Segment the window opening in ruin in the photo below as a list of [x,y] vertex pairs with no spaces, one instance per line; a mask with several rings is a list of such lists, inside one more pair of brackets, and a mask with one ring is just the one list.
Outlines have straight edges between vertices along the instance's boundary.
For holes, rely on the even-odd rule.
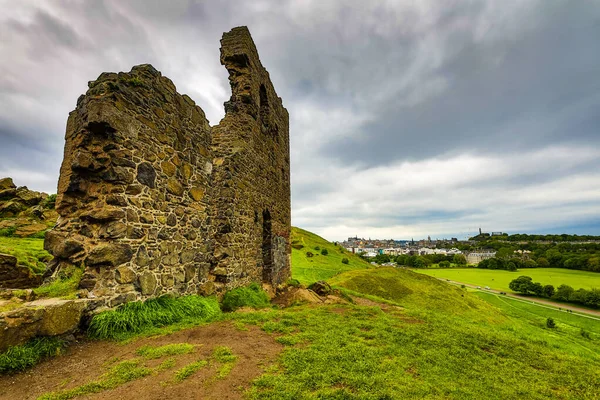
[[263,281],[267,282],[271,282],[271,276],[273,264],[272,237],[272,224],[270,212],[268,210],[264,210],[262,215],[263,219],[262,240],[262,247],[263,269]]

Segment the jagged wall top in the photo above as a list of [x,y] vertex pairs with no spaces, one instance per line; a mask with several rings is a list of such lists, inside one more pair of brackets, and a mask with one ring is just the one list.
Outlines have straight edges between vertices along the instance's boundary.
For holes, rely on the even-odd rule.
[[203,112],[188,96],[177,93],[175,85],[150,65],[135,66],[129,73],[102,73],[79,100],[67,123],[65,151],[58,188],[57,209],[60,215],[56,228],[48,234],[45,246],[55,257],[53,274],[84,266],[85,272],[80,286],[88,296],[106,298],[111,306],[130,300],[171,292],[207,294],[224,287],[233,287],[257,279],[278,285],[290,275],[289,250],[290,213],[288,116],[261,63],[247,28],[240,27],[222,35],[221,60],[230,73],[232,96],[225,106],[226,116],[219,125],[211,128]]

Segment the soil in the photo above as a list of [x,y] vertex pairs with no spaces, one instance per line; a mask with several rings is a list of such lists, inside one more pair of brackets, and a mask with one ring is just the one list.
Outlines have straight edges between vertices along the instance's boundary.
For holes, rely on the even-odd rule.
[[[274,363],[283,346],[275,341],[275,336],[270,335],[253,326],[247,326],[248,330],[238,330],[232,322],[221,322],[184,330],[164,336],[141,339],[125,344],[107,341],[87,341],[71,346],[65,354],[42,363],[32,369],[20,374],[0,377],[0,399],[35,399],[44,393],[73,388],[98,379],[102,375],[113,365],[121,361],[136,358],[135,350],[144,345],[160,346],[175,343],[190,343],[198,346],[194,353],[174,356],[176,363],[174,367],[128,383],[114,389],[83,397],[87,399],[108,399],[113,400],[128,399],[241,399],[245,390],[249,388],[253,380],[263,373],[264,369]],[[208,360],[216,346],[228,346],[238,358],[230,374],[224,378],[217,378],[218,364],[212,363],[180,383],[175,383],[173,378],[175,371],[190,363],[201,359]],[[164,357],[157,360],[147,360],[144,365],[154,368],[169,357]]]

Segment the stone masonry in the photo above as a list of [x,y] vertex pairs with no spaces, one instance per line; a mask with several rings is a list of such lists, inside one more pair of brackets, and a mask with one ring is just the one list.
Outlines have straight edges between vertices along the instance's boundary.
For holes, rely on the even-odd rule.
[[290,171],[288,115],[258,57],[258,53],[247,28],[239,27],[223,35],[220,61],[228,70],[233,95],[225,105],[226,115],[219,125],[211,127],[202,111],[189,96],[178,94],[173,83],[150,65],[135,66],[129,73],[103,73],[78,100],[76,109],[69,114],[63,163],[61,167],[56,205],[59,218],[56,227],[46,235],[45,248],[55,256],[50,268],[54,275],[69,273],[75,268],[85,268],[79,288],[87,290],[88,297],[106,299],[108,306],[168,293],[209,294],[256,281],[278,286],[290,276]]

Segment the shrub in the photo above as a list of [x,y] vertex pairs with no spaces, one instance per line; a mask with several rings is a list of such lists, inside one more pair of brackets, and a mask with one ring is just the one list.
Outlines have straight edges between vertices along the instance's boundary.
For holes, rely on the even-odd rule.
[[16,231],[16,227],[9,227],[1,229],[0,230],[0,237],[12,237]]
[[456,264],[461,265],[465,265],[467,264],[467,260],[464,254],[455,254],[453,257],[453,262]]
[[591,337],[590,333],[585,330],[582,328],[580,332],[581,336],[587,339],[591,339]]
[[292,278],[291,278],[287,280],[286,284],[289,286],[297,287],[301,286],[301,284],[299,280]]
[[553,285],[545,285],[543,288],[543,295],[546,297],[550,298],[554,295],[555,291],[555,289]]
[[31,340],[25,344],[17,346],[11,347],[5,352],[0,355],[0,373],[11,373],[21,371],[33,366],[46,357],[52,356],[60,354],[66,342],[54,337],[39,337]]
[[345,258],[342,258],[341,262],[344,264],[349,264],[349,262],[348,258],[344,257]]
[[116,309],[103,312],[94,316],[88,329],[89,336],[102,339],[121,339],[159,327],[185,321],[206,321],[220,314],[219,304],[215,298],[207,298],[195,295],[176,297],[167,295],[147,300],[143,302],[131,302],[120,306]]
[[45,239],[46,232],[45,230],[43,231],[37,232],[28,236],[30,238]]
[[554,328],[556,327],[555,320],[554,322],[553,318],[549,317],[546,321],[546,326],[549,328]]
[[315,255],[311,252],[309,251],[307,252],[306,253],[306,257],[310,258],[314,256]]
[[262,289],[258,283],[252,283],[247,287],[240,287],[232,290],[225,293],[222,300],[222,309],[225,311],[233,311],[241,307],[247,306],[255,308],[261,308],[268,307],[270,304],[267,293]]
[[321,255],[325,255],[324,256],[328,255],[328,250],[326,249],[322,249],[321,251]]
[[532,283],[533,285],[532,278],[528,276],[521,276],[509,282],[509,288],[514,291],[516,292],[520,292],[526,294],[527,294],[531,291]]
[[438,262],[440,263],[438,264],[440,268],[449,268],[450,266],[450,262],[448,261],[440,261],[442,262]]
[[574,291],[574,289],[570,286],[562,284],[557,289],[553,297],[555,299],[561,301],[569,301]]
[[317,250],[318,251],[322,249],[318,246],[316,246],[315,245],[314,250]]
[[55,207],[56,200],[57,194],[51,194],[44,200],[43,205],[43,207],[49,209],[54,209]]

